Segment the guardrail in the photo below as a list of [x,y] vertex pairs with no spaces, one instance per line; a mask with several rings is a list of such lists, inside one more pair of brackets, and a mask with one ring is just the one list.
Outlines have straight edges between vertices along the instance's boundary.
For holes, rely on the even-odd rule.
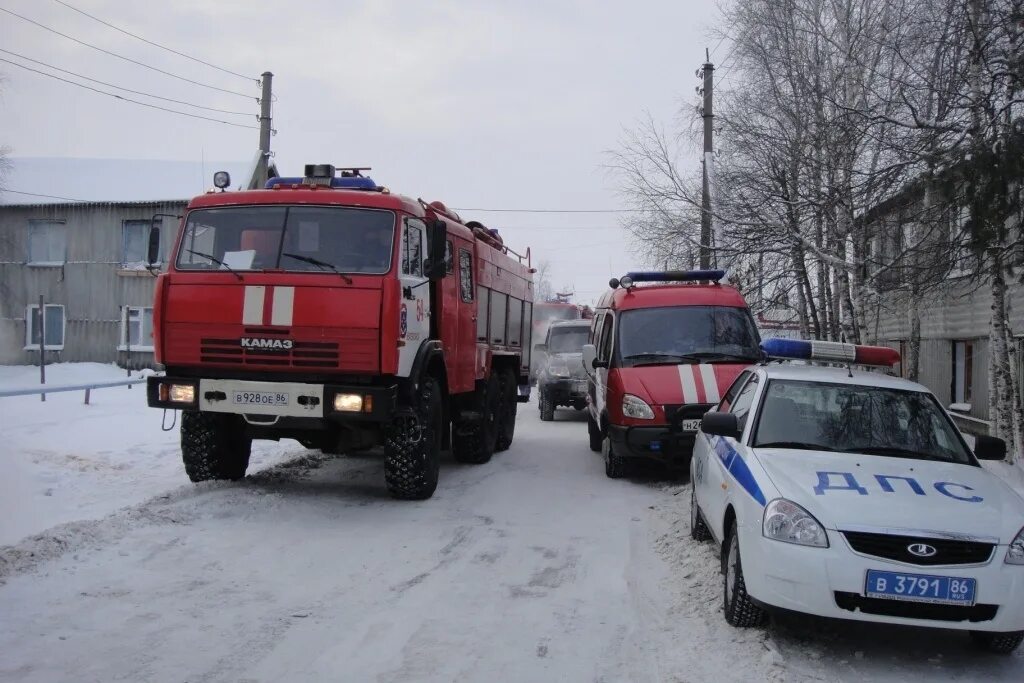
[[122,386],[129,386],[145,383],[147,378],[135,378],[131,379],[94,382],[72,385],[39,385],[31,387],[19,388],[10,390],[0,389],[0,398],[30,395],[39,395],[43,396],[47,394],[74,391],[85,391],[84,403],[88,405],[90,401],[90,394],[92,389],[108,388]]

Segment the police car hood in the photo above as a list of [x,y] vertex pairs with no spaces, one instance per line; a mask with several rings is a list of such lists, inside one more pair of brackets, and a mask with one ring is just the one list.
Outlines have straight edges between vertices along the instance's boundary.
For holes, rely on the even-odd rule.
[[771,448],[755,450],[755,455],[781,496],[799,504],[829,529],[840,530],[861,526],[895,529],[927,530],[1000,537],[1000,543],[1010,543],[1024,524],[1024,501],[1002,481],[983,468],[965,465],[869,455]]

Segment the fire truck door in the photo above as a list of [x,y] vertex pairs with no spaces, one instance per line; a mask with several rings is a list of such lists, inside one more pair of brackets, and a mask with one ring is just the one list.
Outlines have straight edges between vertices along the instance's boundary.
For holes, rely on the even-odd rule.
[[399,353],[398,376],[409,377],[418,350],[422,342],[429,339],[431,310],[430,301],[430,287],[424,273],[424,261],[427,257],[426,246],[425,224],[419,219],[407,218],[403,226],[399,251],[400,260],[399,269],[399,279],[402,291],[399,308]]

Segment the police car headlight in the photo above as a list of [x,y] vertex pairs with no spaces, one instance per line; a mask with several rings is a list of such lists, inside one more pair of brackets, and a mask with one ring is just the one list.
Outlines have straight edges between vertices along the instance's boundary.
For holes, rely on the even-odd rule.
[[622,412],[627,417],[638,419],[646,419],[644,420],[654,419],[654,413],[650,405],[642,399],[633,395],[627,394],[623,396],[622,407]]
[[800,506],[788,500],[780,498],[771,501],[766,507],[763,518],[763,535],[767,538],[789,543],[808,546],[825,548],[829,547],[827,535],[821,524],[809,513]]
[[1020,565],[1024,565],[1024,528],[1022,528],[1011,543],[1008,548],[1005,560],[1006,564]]
[[569,368],[565,365],[550,365],[547,369],[549,375],[554,377],[567,378],[570,376]]

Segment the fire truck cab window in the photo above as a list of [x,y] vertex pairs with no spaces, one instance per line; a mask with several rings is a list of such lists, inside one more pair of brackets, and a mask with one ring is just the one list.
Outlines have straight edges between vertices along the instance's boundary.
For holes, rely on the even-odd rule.
[[472,259],[470,252],[464,249],[459,249],[459,256],[460,280],[460,289],[462,301],[468,303],[473,301],[473,296],[474,286],[473,282]]
[[425,226],[420,221],[413,219],[408,219],[403,234],[402,257],[402,273],[407,275],[422,276],[423,272],[422,266],[423,260],[423,230]]
[[189,212],[185,232],[176,262],[180,270],[252,270],[275,269],[329,273],[336,272],[382,274],[390,271],[395,217],[390,211],[332,207],[249,206],[200,209]]

